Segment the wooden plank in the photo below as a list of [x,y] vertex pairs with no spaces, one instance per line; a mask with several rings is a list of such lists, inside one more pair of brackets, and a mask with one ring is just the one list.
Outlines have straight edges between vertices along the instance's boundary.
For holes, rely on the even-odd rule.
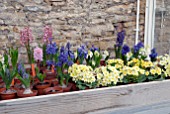
[[119,108],[115,109],[113,108],[102,110],[100,110],[92,112],[91,112],[85,114],[170,114],[170,100],[166,101],[165,101],[158,103],[156,103],[148,105],[135,106],[123,108]]
[[170,100],[170,93],[168,88],[170,87],[170,80],[166,80],[164,81],[152,82],[146,83],[134,84],[119,86],[103,88],[89,90],[73,92],[50,95],[39,96],[26,98],[16,99],[4,101],[0,101],[0,114],[13,114],[17,113],[17,114],[21,113],[28,114],[48,114],[46,113],[53,114],[61,114],[74,113],[72,114],[81,113],[86,113],[97,110],[111,108],[117,109],[116,108],[133,106],[144,105],[160,102],[166,100]]

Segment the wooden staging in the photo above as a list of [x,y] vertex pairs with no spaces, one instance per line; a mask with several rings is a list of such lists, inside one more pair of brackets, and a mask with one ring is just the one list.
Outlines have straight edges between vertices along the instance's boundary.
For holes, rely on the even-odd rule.
[[113,108],[113,109],[125,107],[135,106],[146,105],[163,101],[170,100],[170,80],[166,80],[164,81],[159,81],[144,83],[134,84],[119,86],[103,88],[89,90],[72,92],[67,93],[63,93],[51,95],[38,96],[34,97],[16,99],[3,101],[0,101],[0,114],[68,114],[73,114],[93,112],[97,110]]

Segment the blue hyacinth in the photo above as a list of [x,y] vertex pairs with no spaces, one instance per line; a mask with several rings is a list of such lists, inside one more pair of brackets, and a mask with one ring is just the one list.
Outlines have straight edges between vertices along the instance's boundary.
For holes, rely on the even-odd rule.
[[92,52],[99,51],[99,48],[98,48],[93,45],[92,46],[90,49]]
[[120,32],[118,32],[117,37],[116,46],[121,47],[123,44],[125,37],[125,31],[124,30]]
[[126,55],[129,51],[130,53],[130,49],[129,46],[125,45],[124,45],[122,49],[122,55]]
[[54,41],[54,43],[51,43],[47,45],[46,52],[48,55],[55,55],[57,53],[58,49],[57,45]]
[[139,42],[138,44],[134,46],[134,53],[137,53],[140,49],[141,48],[145,47],[144,46],[142,42]]
[[71,44],[68,42],[66,45],[66,50],[68,54],[69,58],[70,57],[73,61],[75,57],[73,52],[71,50]]
[[158,53],[157,53],[155,48],[154,47],[151,51],[151,54],[149,55],[152,60],[153,60],[154,58],[155,60],[158,55]]
[[29,74],[27,73],[26,72],[26,71],[22,63],[19,63],[18,66],[17,71],[18,69],[18,74],[24,79],[28,79],[29,78]]
[[77,49],[79,59],[80,58],[86,58],[87,54],[88,54],[88,50],[85,48],[87,47],[83,45],[81,46]]
[[54,61],[50,60],[47,60],[46,63],[49,67],[50,66],[54,65]]

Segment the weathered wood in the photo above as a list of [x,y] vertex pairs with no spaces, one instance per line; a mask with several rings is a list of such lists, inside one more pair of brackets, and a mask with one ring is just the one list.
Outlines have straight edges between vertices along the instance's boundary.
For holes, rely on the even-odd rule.
[[81,113],[86,113],[100,109],[115,108],[134,106],[145,105],[159,102],[167,100],[170,100],[170,90],[168,89],[170,86],[170,80],[166,80],[166,81],[153,82],[136,84],[125,85],[121,86],[102,88],[90,90],[80,91],[67,93],[63,93],[51,95],[39,96],[27,98],[16,99],[4,101],[0,101],[0,114],[18,114],[22,113],[27,114],[48,114],[46,113],[53,114],[61,114],[74,113],[72,114]]

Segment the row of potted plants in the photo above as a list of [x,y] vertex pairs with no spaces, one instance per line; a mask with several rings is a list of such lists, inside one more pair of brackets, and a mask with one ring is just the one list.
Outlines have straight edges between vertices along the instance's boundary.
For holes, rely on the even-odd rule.
[[52,31],[51,27],[47,26],[44,29],[44,36],[43,38],[44,44],[34,48],[30,46],[33,41],[32,33],[29,27],[24,28],[20,33],[21,46],[25,46],[28,56],[29,66],[28,68],[24,61],[18,61],[18,49],[10,48],[4,55],[0,55],[0,94],[2,100],[15,98],[18,97],[28,97],[32,96],[50,94],[54,94],[64,92],[68,92],[71,90],[82,90],[103,87],[134,83],[146,82],[150,81],[167,79],[170,74],[170,55],[158,56],[158,55],[155,49],[149,49],[149,47],[144,47],[143,43],[140,42],[136,45],[130,49],[130,47],[124,43],[125,34],[123,30],[118,33],[117,41],[115,45],[115,59],[109,59],[110,54],[106,51],[101,52],[100,49],[94,46],[89,47],[83,44],[74,51],[71,50],[71,45],[72,44],[68,43],[64,46],[59,46],[53,41],[52,36]]

